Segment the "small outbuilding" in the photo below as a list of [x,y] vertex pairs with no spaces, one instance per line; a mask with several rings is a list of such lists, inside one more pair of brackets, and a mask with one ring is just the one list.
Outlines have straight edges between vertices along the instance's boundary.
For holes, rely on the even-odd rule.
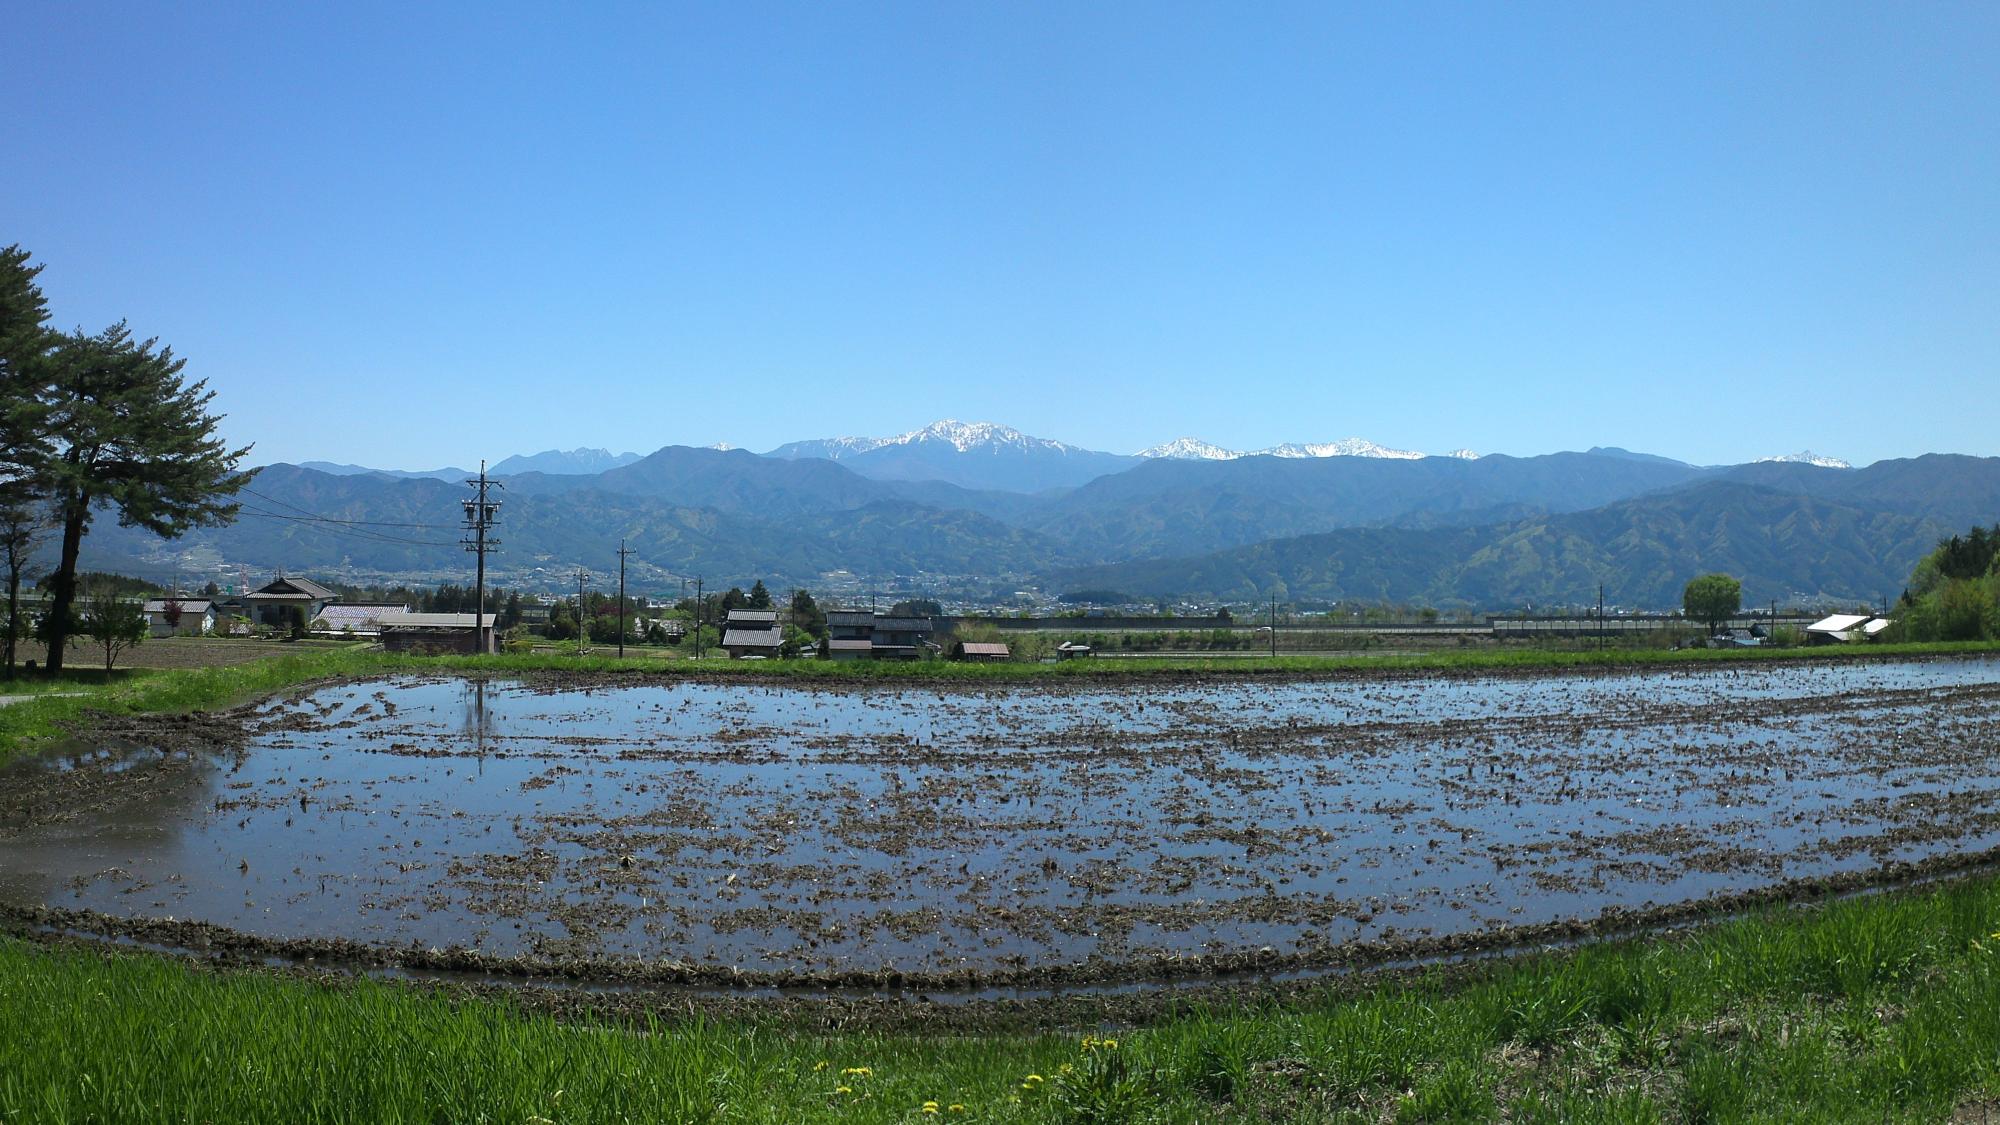
[[382,616],[380,620],[380,635],[385,651],[427,654],[478,654],[481,650],[480,641],[481,625],[487,641],[485,652],[494,652],[494,624],[498,615],[490,613],[476,616],[470,613],[401,613]]
[[823,642],[821,648],[822,656],[827,659],[839,661],[865,660],[871,658],[873,646],[870,640],[863,638],[849,638],[832,637]]
[[1057,659],[1062,660],[1085,658],[1092,655],[1092,647],[1086,644],[1066,641],[1056,646],[1055,650]]
[[961,641],[953,644],[949,658],[955,661],[980,663],[989,662],[1006,662],[1011,656],[1009,646],[1003,643],[985,642],[969,642]]
[[1845,643],[1854,639],[1858,632],[1871,618],[1865,614],[1834,614],[1826,617],[1806,627],[1805,632],[1809,644]]
[[382,620],[387,617],[411,613],[409,605],[398,603],[341,603],[324,607],[309,623],[309,630],[316,634],[329,634],[337,636],[376,637],[380,635]]

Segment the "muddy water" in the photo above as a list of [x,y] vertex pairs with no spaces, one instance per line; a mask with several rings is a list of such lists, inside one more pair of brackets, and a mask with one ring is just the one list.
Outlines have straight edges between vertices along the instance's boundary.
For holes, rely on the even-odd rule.
[[271,938],[339,937],[387,946],[465,947],[502,957],[641,959],[772,972],[1006,970],[1272,948],[1282,953],[1593,915],[2000,845],[2000,663],[1958,661],[1712,669],[1514,678],[1181,683],[976,690],[397,679],[342,685],[256,710],[223,735],[138,726],[111,743],[15,767],[1,782],[0,902],[83,909],[127,918],[192,918]]

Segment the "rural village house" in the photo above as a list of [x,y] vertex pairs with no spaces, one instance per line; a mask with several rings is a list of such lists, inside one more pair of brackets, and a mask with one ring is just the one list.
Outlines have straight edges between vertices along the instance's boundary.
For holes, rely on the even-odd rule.
[[[199,636],[214,632],[218,619],[218,608],[212,600],[191,598],[181,599],[166,598],[145,600],[142,610],[148,621],[151,636],[156,638],[176,635]],[[178,607],[178,620],[174,620],[174,607]]]
[[936,649],[930,638],[934,628],[930,617],[894,617],[878,615],[872,612],[834,610],[826,614],[828,636],[822,647],[822,656],[837,660],[870,659],[919,659],[926,649]]
[[338,595],[326,587],[305,578],[287,578],[281,575],[277,579],[263,587],[244,596],[243,601],[252,624],[282,629],[291,625],[290,610],[295,606],[302,612],[301,623],[313,620],[330,604],[338,600]]
[[732,659],[751,657],[767,658],[779,656],[783,640],[782,629],[774,610],[731,609],[726,619],[722,645]]

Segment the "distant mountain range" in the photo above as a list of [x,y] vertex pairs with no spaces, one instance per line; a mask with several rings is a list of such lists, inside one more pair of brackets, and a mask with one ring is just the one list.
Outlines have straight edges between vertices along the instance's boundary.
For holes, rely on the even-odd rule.
[[[505,481],[495,580],[551,587],[570,567],[610,568],[620,538],[632,548],[635,581],[701,574],[713,581],[819,585],[829,573],[943,589],[1106,588],[1203,600],[1256,597],[1403,598],[1486,608],[1594,600],[1597,582],[1623,604],[1671,605],[1687,575],[1713,568],[1741,574],[1749,598],[1868,600],[1899,590],[1912,560],[1941,535],[2000,520],[2000,459],[1936,455],[1848,470],[1802,455],[1715,468],[1609,447],[1532,457],[1372,455],[1351,443],[1233,456],[1122,456],[1081,449],[998,426],[944,422],[889,439],[836,439],[788,445],[766,453],[672,445],[640,458],[591,449],[507,459],[492,468]],[[221,562],[349,577],[455,577],[466,567],[456,525],[464,472],[382,473],[351,466],[275,466],[257,474],[237,523],[167,543],[101,518],[84,544],[87,566],[152,575]]]
[[[1182,437],[1127,455],[1098,451],[1027,434],[1006,425],[945,419],[896,436],[819,438],[782,444],[762,456],[785,460],[825,460],[838,462],[862,477],[892,481],[939,481],[981,491],[1036,493],[1082,486],[1099,478],[1157,460],[1218,461],[1267,457],[1290,460],[1349,458],[1414,461],[1432,458],[1475,461],[1481,455],[1467,448],[1436,455],[1394,448],[1355,436],[1328,442],[1291,442],[1254,450],[1234,450],[1193,437]],[[591,476],[641,461],[643,455],[590,448],[509,456],[488,468],[497,477],[534,473],[556,476]],[[313,461],[302,465],[339,476],[376,472],[393,477],[456,480],[470,474],[458,468],[417,471],[386,469]],[[1758,459],[1762,461],[1805,463],[1830,468],[1851,468],[1839,459],[1804,452]],[[1593,448],[1592,453],[1683,465],[1671,458],[1610,448]],[[726,443],[708,448],[731,452]]]
[[643,455],[636,453],[613,454],[602,448],[579,448],[569,451],[551,450],[531,455],[512,455],[491,466],[488,473],[502,476],[533,472],[555,475],[594,475],[638,461]]
[[432,470],[415,470],[377,469],[364,466],[317,461],[301,462],[300,468],[307,468],[337,476],[364,475],[379,475],[402,479],[431,479],[457,481],[472,475],[470,471],[449,467]]

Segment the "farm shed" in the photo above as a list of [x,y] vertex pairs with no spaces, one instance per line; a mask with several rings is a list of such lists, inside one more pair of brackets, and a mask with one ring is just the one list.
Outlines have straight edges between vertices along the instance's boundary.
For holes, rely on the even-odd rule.
[[1005,662],[1011,657],[1009,646],[1003,643],[979,642],[961,642],[953,644],[950,654],[952,660],[966,662]]
[[1835,614],[1826,617],[1806,627],[1805,631],[1809,643],[1816,644],[1841,643],[1851,640],[1853,632],[1870,620],[1869,615]]
[[403,613],[383,616],[379,629],[385,651],[432,654],[441,653],[473,654],[480,650],[479,637],[481,624],[489,641],[487,652],[495,651],[490,641],[494,636],[493,627],[497,614],[480,614],[477,621],[472,613]]
[[848,638],[830,638],[822,643],[821,654],[824,658],[835,660],[858,660],[870,658],[873,646],[869,640]]
[[382,621],[385,617],[410,613],[408,604],[384,603],[367,604],[336,604],[325,607],[309,624],[311,632],[364,637],[380,636]]

